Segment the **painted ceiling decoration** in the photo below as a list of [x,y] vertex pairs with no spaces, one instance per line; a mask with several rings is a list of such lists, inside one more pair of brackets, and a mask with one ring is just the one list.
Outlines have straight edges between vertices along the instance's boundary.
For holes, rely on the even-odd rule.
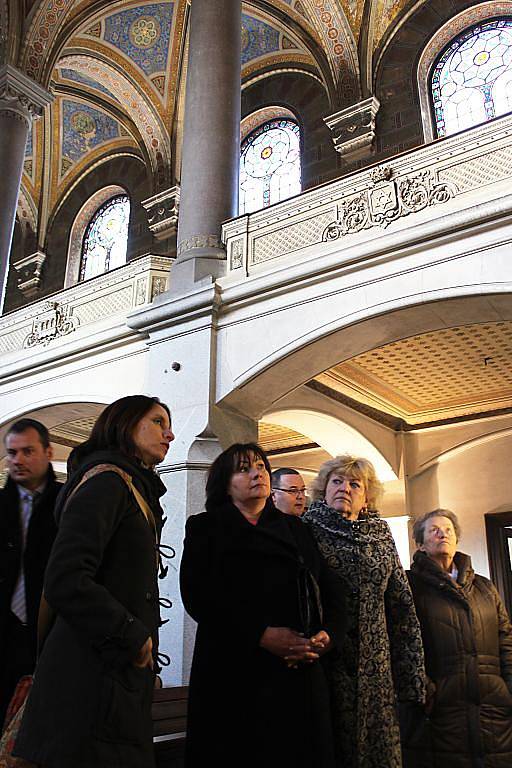
[[[186,48],[186,25],[191,0],[26,0],[24,4],[28,22],[17,60],[12,62],[44,87],[52,87],[63,104],[59,120],[38,129],[27,149],[23,185],[38,207],[42,183],[43,156],[52,153],[51,178],[45,182],[54,200],[76,182],[78,173],[87,173],[92,161],[122,144],[148,159],[155,192],[171,185],[179,175],[179,147],[172,143],[181,119],[178,106],[183,104],[183,88],[180,80],[183,52]],[[366,39],[367,52],[360,52],[372,67],[372,51],[388,39],[390,30],[397,28],[412,4],[407,0],[244,0],[242,24],[242,77],[245,84],[283,69],[301,70],[319,79],[328,92],[332,112],[361,100],[359,48]],[[76,98],[89,105],[82,112],[81,131],[76,131],[67,112]],[[55,132],[51,137],[45,134],[49,127]]]
[[66,68],[60,68],[60,76],[65,80],[70,80],[75,83],[85,86],[88,91],[97,91],[112,98],[112,93],[103,85],[96,80],[72,69]]
[[122,135],[120,123],[105,112],[86,103],[64,98],[61,103],[61,115],[62,135],[60,173],[62,179],[72,166],[86,155],[103,144],[110,143],[112,139],[117,139]]

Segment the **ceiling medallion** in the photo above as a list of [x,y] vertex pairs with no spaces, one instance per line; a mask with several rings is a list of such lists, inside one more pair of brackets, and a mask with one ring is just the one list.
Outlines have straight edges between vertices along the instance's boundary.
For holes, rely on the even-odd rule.
[[131,24],[129,32],[129,38],[133,45],[141,49],[145,49],[153,47],[159,40],[161,33],[160,24],[156,18],[148,16],[141,16]]

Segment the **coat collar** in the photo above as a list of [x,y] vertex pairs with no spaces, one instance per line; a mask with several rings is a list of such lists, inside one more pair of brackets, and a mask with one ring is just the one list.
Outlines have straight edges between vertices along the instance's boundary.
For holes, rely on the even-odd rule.
[[225,548],[240,547],[253,551],[271,552],[292,558],[294,561],[301,560],[296,542],[292,532],[289,517],[279,511],[274,505],[270,496],[256,525],[249,523],[235,505],[229,501],[217,508],[206,513],[211,518],[224,541]]
[[454,561],[458,571],[457,582],[433,560],[425,553],[419,550],[414,555],[411,570],[413,574],[437,589],[441,589],[457,599],[461,599],[465,601],[466,592],[472,587],[475,575],[472,567],[470,555],[457,551],[454,557]]

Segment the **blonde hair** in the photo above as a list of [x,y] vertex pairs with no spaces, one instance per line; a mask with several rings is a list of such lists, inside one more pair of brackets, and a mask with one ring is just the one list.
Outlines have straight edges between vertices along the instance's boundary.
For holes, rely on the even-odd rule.
[[353,477],[362,481],[366,492],[368,510],[377,512],[377,507],[383,493],[383,487],[376,474],[373,464],[367,459],[344,454],[322,463],[318,474],[309,487],[310,496],[314,501],[323,499],[328,481],[333,474]]

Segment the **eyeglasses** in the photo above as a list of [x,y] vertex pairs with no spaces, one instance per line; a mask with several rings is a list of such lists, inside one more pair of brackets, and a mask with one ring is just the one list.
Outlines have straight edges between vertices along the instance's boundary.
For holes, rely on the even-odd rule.
[[306,495],[306,488],[300,488],[302,489],[294,488],[287,489],[283,488],[273,488],[273,490],[278,490],[286,493],[291,494],[297,497],[301,495]]

